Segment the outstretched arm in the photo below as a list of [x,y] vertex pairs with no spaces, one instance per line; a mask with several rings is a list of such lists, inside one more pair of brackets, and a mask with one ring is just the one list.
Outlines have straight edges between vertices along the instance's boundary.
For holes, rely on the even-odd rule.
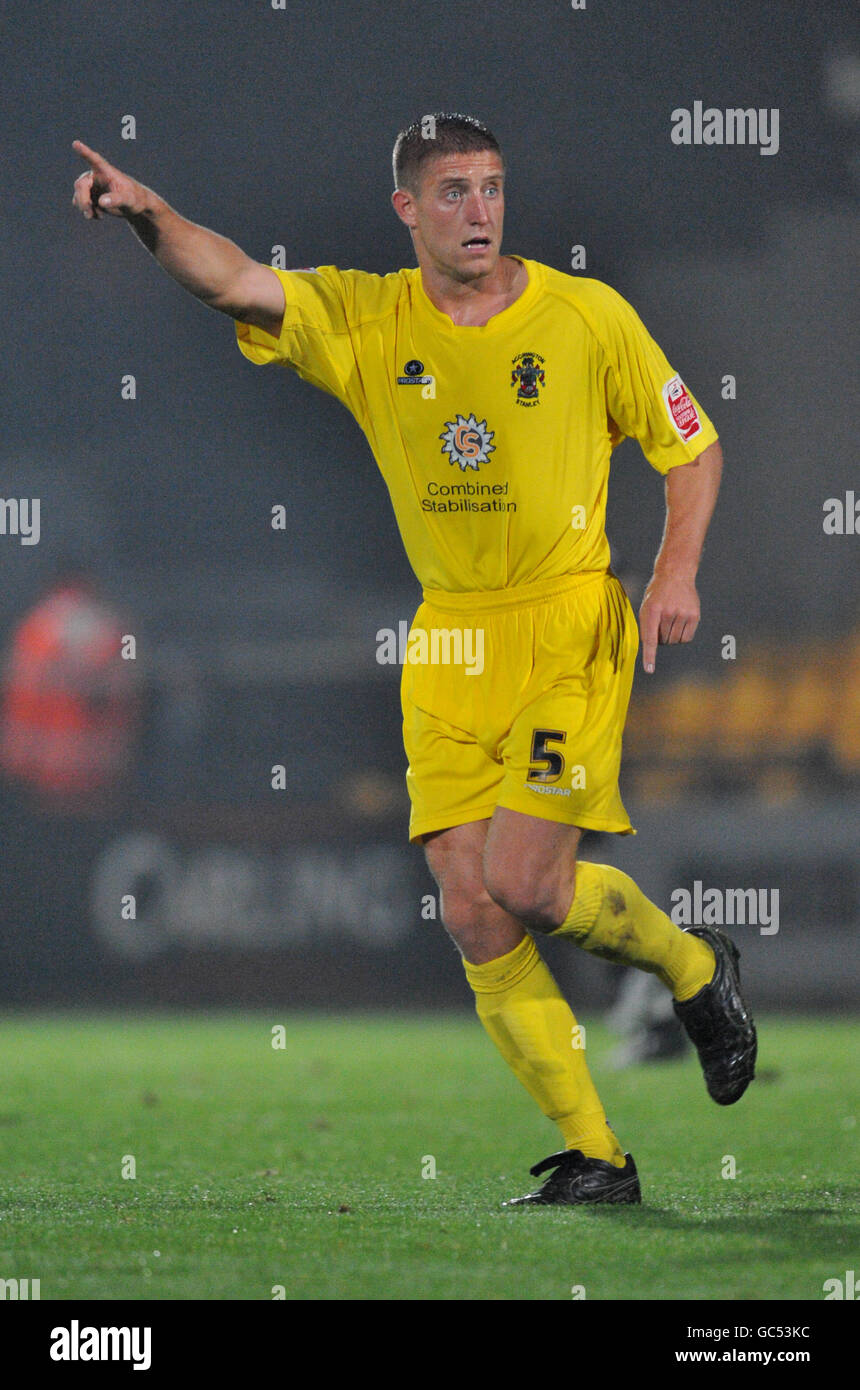
[[706,534],[719,490],[723,459],[720,445],[716,441],[690,463],[672,468],[666,476],[666,521],[663,538],[640,610],[640,625],[643,665],[646,672],[653,673],[658,644],[672,644],[691,641],[699,623],[700,607],[695,580]]
[[285,309],[285,296],[279,277],[268,268],[252,260],[233,242],[182,217],[152,190],[125,175],[80,141],[73,141],[73,147],[91,166],[75,182],[73,202],[86,219],[99,220],[105,215],[124,218],[156,261],[183,287],[207,305],[278,337]]

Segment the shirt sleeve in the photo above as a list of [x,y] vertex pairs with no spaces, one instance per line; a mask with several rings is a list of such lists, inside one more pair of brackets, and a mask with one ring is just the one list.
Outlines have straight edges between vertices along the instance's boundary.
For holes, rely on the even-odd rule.
[[603,286],[603,305],[595,325],[604,353],[604,385],[608,425],[613,447],[625,436],[635,438],[654,469],[663,474],[672,468],[692,461],[719,438],[715,427],[649,333],[631,305],[607,286]]
[[267,266],[283,283],[286,305],[280,335],[276,337],[253,325],[236,320],[237,344],[243,355],[256,365],[279,363],[292,368],[304,379],[338,398],[362,422],[366,412],[351,326],[351,293],[346,277],[334,266],[322,266],[314,269],[286,271]]

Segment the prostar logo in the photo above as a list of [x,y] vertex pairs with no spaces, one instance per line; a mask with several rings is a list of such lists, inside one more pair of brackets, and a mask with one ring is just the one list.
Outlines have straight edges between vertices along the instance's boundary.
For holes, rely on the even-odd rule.
[[491,442],[496,432],[489,430],[486,420],[478,422],[473,412],[468,417],[458,414],[454,422],[446,422],[445,431],[438,437],[443,440],[442,452],[448,454],[451,463],[457,462],[463,472],[468,468],[478,471],[478,464],[489,462],[489,454],[496,448]]

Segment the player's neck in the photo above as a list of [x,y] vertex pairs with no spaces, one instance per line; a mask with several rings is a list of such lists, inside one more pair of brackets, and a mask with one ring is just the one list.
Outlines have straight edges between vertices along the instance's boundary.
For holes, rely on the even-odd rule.
[[528,273],[525,266],[513,257],[500,257],[491,273],[474,280],[461,282],[444,273],[425,257],[419,260],[423,288],[434,307],[449,316],[456,326],[483,326],[493,317],[514,303],[524,291],[528,283]]

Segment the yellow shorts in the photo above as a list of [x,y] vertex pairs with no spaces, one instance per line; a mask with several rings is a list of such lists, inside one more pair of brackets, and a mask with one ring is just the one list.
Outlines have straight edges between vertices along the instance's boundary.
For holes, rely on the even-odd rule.
[[453,594],[427,590],[410,630],[401,688],[405,748],[409,762],[407,782],[411,800],[410,839],[491,816],[497,806],[545,819],[602,831],[635,834],[620,797],[618,783],[622,739],[638,647],[637,621],[622,585],[611,572],[590,572],[489,593]]

